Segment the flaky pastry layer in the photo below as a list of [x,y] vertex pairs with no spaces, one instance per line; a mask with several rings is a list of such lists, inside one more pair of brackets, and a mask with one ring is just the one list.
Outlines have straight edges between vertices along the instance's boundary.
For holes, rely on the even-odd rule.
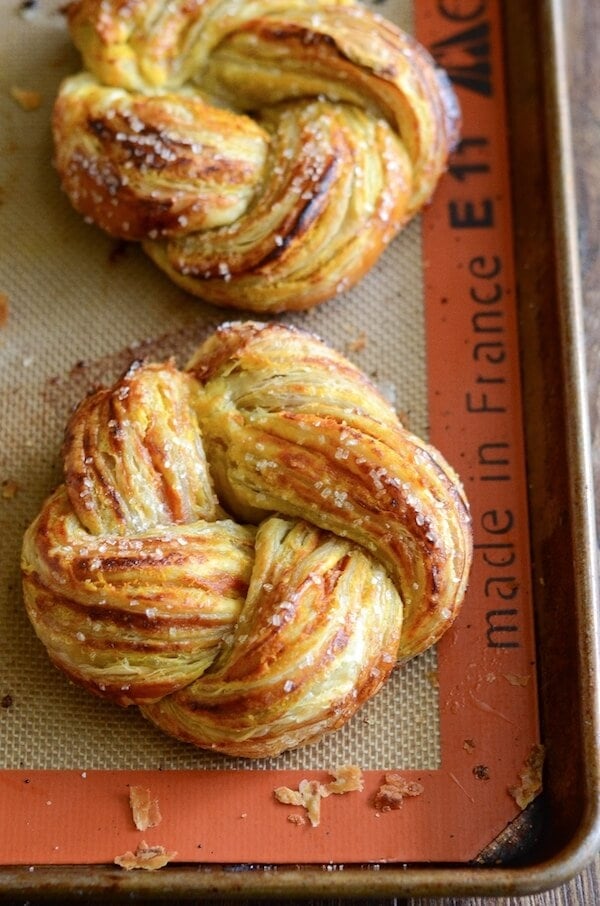
[[309,308],[353,286],[369,270],[404,224],[430,199],[458,135],[459,112],[450,82],[416,40],[353,0],[251,0],[74,0],[68,8],[70,31],[86,70],[63,81],[54,109],[55,161],[63,187],[77,211],[113,236],[141,242],[148,255],[178,286],[217,305],[266,313]]
[[232,755],[263,758],[314,740],[344,724],[382,685],[396,665],[432,646],[453,622],[465,594],[472,554],[470,514],[459,479],[437,450],[404,429],[390,405],[360,370],[313,335],[281,325],[248,322],[223,325],[199,348],[183,372],[172,364],[134,364],[113,387],[95,392],[78,406],[68,425],[63,448],[65,479],[25,534],[22,562],[25,602],[33,626],[55,665],[92,692],[122,705],[137,704],[152,722],[184,741]]

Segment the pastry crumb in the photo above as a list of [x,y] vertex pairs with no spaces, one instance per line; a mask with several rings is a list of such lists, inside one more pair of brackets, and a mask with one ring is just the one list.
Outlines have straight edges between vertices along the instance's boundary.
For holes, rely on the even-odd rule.
[[347,350],[350,352],[358,352],[363,351],[367,344],[367,338],[365,332],[361,331],[355,338],[347,343]]
[[525,809],[537,796],[542,790],[542,773],[545,754],[545,750],[543,746],[539,744],[534,744],[531,748],[530,752],[519,775],[520,783],[516,786],[510,787],[508,791],[521,810]]
[[324,785],[327,791],[326,795],[335,794],[341,794],[354,791],[362,791],[364,786],[361,769],[355,765],[344,765],[336,770],[330,772],[335,779]]
[[20,485],[15,481],[11,479],[4,479],[0,485],[0,491],[2,498],[9,500],[14,498],[20,489]]
[[293,824],[298,825],[306,825],[306,820],[303,816],[296,814],[289,814],[287,817],[287,821]]
[[129,799],[134,823],[138,830],[143,831],[156,826],[161,823],[162,817],[159,808],[157,799],[152,799],[150,790],[139,786],[131,786],[130,789]]
[[[286,787],[275,788],[274,795],[279,803],[303,807],[306,811],[309,821],[314,828],[320,824],[321,800],[333,794],[342,794],[354,791],[362,791],[363,787],[362,771],[356,765],[345,765],[337,769],[329,772],[334,779],[324,784],[318,781],[301,780],[297,791]],[[294,821],[291,823],[304,823],[304,819],[300,821]],[[293,816],[287,816],[289,820]]]
[[317,781],[302,780],[297,791],[286,787],[280,787],[275,789],[274,794],[277,801],[283,804],[298,806],[305,808],[312,827],[319,826],[320,820],[321,784]]
[[435,689],[439,688],[439,673],[437,669],[433,669],[426,673],[426,679],[430,686]]
[[504,677],[511,685],[524,687],[527,686],[530,680],[530,675],[523,675],[507,673],[508,674],[503,674]]
[[378,811],[384,812],[401,808],[405,798],[418,796],[422,794],[424,790],[423,786],[419,781],[409,780],[400,774],[393,772],[385,773],[385,778],[375,795],[373,804]]
[[[285,804],[301,806],[303,805],[303,799],[299,790],[293,790],[287,787],[279,787],[274,790],[275,799],[282,804]],[[301,782],[306,783],[306,780]]]
[[15,86],[11,86],[10,90],[10,94],[14,100],[18,103],[21,108],[27,112],[35,110],[39,108],[42,102],[42,96],[40,92]]
[[115,858],[113,862],[128,871],[136,869],[153,870],[157,870],[163,867],[178,854],[175,852],[169,852],[161,845],[150,846],[143,840],[138,846],[135,853],[129,851]]

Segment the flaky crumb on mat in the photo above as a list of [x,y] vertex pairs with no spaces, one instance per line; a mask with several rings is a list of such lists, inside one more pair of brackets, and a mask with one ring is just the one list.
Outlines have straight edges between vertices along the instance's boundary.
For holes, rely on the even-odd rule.
[[5,326],[8,321],[9,315],[9,299],[7,295],[0,292],[0,328]]
[[287,817],[288,822],[297,825],[303,825],[306,823],[306,819],[302,816],[297,814],[289,814]]
[[531,677],[528,675],[522,675],[516,674],[508,673],[503,675],[506,680],[512,685],[515,686],[526,687],[529,682]]
[[42,95],[37,91],[22,88],[18,86],[12,86],[10,89],[10,94],[23,110],[28,111],[32,111],[38,109],[42,102]]
[[129,799],[134,823],[138,830],[143,831],[156,826],[161,822],[162,818],[157,799],[153,799],[149,790],[140,786],[131,786],[130,789]]
[[2,498],[9,500],[14,498],[20,489],[19,483],[11,479],[3,479],[0,485],[0,491]]
[[529,754],[519,775],[520,783],[516,786],[510,787],[508,791],[518,805],[520,809],[525,809],[537,796],[542,790],[542,774],[545,754],[545,750],[543,746],[539,744],[534,744],[531,749]]
[[426,672],[425,677],[430,686],[435,689],[439,688],[439,673],[437,669]]
[[384,781],[380,786],[374,798],[373,804],[378,811],[388,811],[401,808],[405,798],[409,798],[418,796],[422,794],[424,790],[423,786],[419,781],[409,780],[400,774],[394,772],[386,773]]
[[347,348],[349,352],[359,352],[365,349],[367,343],[367,339],[366,335],[363,330],[363,332],[359,333],[355,338],[347,343]]
[[[345,765],[330,773],[335,779],[325,784],[318,781],[310,780],[301,780],[297,791],[286,787],[275,788],[274,795],[278,802],[305,808],[310,822],[313,827],[319,826],[320,820],[321,800],[333,794],[342,794],[355,791],[362,791],[363,787],[362,771],[355,765]],[[303,822],[293,820],[293,816],[288,816],[288,820],[298,824]]]
[[115,858],[113,862],[126,870],[142,869],[145,870],[157,870],[163,867],[178,854],[175,852],[169,852],[161,845],[150,846],[143,840],[137,848],[135,853],[129,851]]
[[362,775],[361,769],[354,765],[345,765],[334,771],[330,772],[335,779],[324,785],[327,791],[325,795],[336,794],[341,794],[356,791],[362,791],[364,785]]

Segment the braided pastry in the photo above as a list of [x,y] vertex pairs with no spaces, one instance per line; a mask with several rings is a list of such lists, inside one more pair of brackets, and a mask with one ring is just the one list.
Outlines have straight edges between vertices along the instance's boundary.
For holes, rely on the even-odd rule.
[[63,81],[54,111],[55,162],[65,190],[76,210],[114,236],[142,242],[146,252],[178,285],[216,305],[268,312],[308,308],[353,285],[368,271],[397,232],[429,200],[457,137],[459,113],[450,83],[420,44],[390,23],[351,0],[74,0],[68,8],[70,31],[87,70]]
[[86,688],[121,705],[138,704],[151,721],[178,738],[232,755],[262,757],[315,740],[342,725],[378,690],[395,666],[432,645],[452,622],[463,598],[471,560],[471,528],[467,504],[457,477],[438,452],[405,430],[389,405],[361,371],[313,336],[282,325],[250,323],[224,325],[197,350],[184,373],[167,364],[136,364],[111,388],[95,392],[76,409],[64,435],[65,483],[50,497],[25,535],[22,559],[26,608],[34,627],[54,663]]

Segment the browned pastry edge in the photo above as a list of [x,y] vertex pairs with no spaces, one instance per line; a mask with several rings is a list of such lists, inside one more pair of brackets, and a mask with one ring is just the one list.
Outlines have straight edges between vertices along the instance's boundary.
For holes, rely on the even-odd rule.
[[[450,82],[421,45],[391,23],[352,0],[326,4],[313,0],[292,0],[286,5],[267,0],[245,3],[217,0],[199,6],[143,0],[125,14],[118,0],[80,0],[69,8],[70,29],[88,71],[64,81],[55,105],[53,123],[56,164],[64,190],[79,213],[116,237],[142,242],[147,255],[179,286],[215,305],[258,312],[305,310],[351,288],[371,269],[394,236],[431,197],[458,136],[460,113]],[[222,103],[251,113],[257,120],[220,108]]]
[[460,482],[438,451],[404,430],[391,407],[361,371],[319,339],[298,329],[249,322],[224,324],[199,348],[184,373],[172,365],[136,364],[114,386],[88,396],[74,412],[66,431],[64,449],[66,483],[50,497],[25,535],[22,564],[26,608],[35,629],[55,664],[90,691],[123,705],[138,704],[149,719],[177,738],[231,755],[265,757],[313,741],[343,725],[381,687],[399,659],[406,660],[433,644],[453,622],[465,592],[472,552],[470,517]]

